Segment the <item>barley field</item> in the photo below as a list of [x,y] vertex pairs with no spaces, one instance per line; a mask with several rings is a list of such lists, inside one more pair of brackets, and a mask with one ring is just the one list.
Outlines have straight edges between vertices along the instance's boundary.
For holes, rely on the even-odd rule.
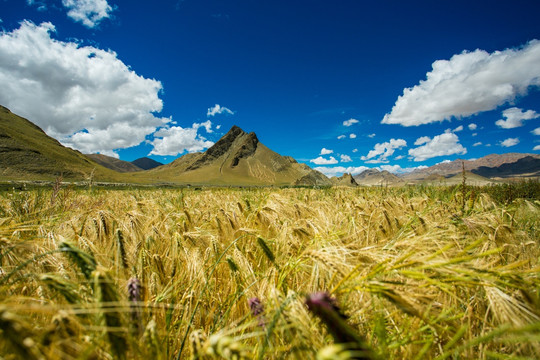
[[515,197],[508,201],[497,200],[497,194],[471,189],[425,187],[381,188],[288,188],[80,189],[57,183],[53,188],[0,191],[0,359],[447,359],[535,359],[540,353],[540,200]]

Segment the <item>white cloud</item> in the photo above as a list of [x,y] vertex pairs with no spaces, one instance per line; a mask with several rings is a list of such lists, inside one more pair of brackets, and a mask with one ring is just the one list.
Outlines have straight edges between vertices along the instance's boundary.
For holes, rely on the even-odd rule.
[[205,123],[194,123],[191,128],[183,128],[179,126],[175,126],[167,128],[162,128],[154,133],[154,140],[150,143],[155,147],[148,155],[175,156],[186,151],[190,153],[194,152],[201,151],[213,145],[214,143],[197,134],[199,128],[209,126]]
[[456,133],[457,132],[463,131],[463,126],[461,125],[452,130],[452,132]]
[[318,155],[325,155],[332,154],[333,152],[333,150],[327,149],[326,148],[322,148],[320,154]]
[[477,142],[473,144],[473,147],[476,147],[482,145],[482,142]]
[[524,125],[522,121],[533,119],[540,117],[540,114],[539,114],[532,110],[523,111],[523,110],[516,107],[512,107],[507,109],[502,112],[503,116],[506,120],[499,119],[494,123],[501,128],[508,129],[520,127]]
[[540,135],[540,127],[537,128],[532,131],[532,133],[535,135]]
[[[197,129],[201,127],[204,127],[207,133],[213,133],[212,126],[212,122],[209,120],[206,121],[202,123],[194,123],[193,126],[196,130]],[[215,128],[219,129],[218,127]]]
[[209,108],[208,107],[207,115],[208,117],[213,116],[220,114],[226,114],[233,115],[234,113],[233,111],[225,107],[220,106],[219,104],[215,104],[213,107]]
[[503,141],[500,142],[500,146],[507,147],[511,147],[516,145],[520,142],[518,138],[508,138]]
[[[357,153],[358,152],[358,148],[357,150],[356,148],[352,150],[353,153]],[[539,127],[539,129],[540,129],[540,128]]]
[[459,118],[494,109],[503,104],[512,101],[519,95],[525,95],[529,87],[540,85],[540,41],[532,40],[521,48],[504,50],[491,53],[481,50],[477,50],[470,52],[465,51],[460,54],[455,55],[449,60],[437,60],[432,65],[432,70],[426,74],[427,78],[414,87],[404,89],[403,95],[399,96],[390,113],[384,116],[382,123],[387,124],[399,124],[405,126],[413,126],[451,119],[453,117]]
[[324,174],[329,177],[334,176],[340,176],[345,173],[349,173],[353,175],[356,175],[370,168],[365,166],[355,167],[348,167],[338,166],[336,167],[316,167],[313,169],[323,173]]
[[321,156],[320,156],[315,159],[309,161],[317,165],[330,165],[338,163],[338,160],[331,156],[329,159],[324,158]]
[[373,138],[377,135],[374,133],[367,135],[369,138]]
[[343,120],[343,125],[347,127],[349,127],[359,122],[358,120],[354,119],[351,118],[351,119],[344,121]]
[[540,151],[540,145],[538,145],[534,147],[533,150],[534,151]]
[[431,139],[431,138],[427,136],[423,136],[419,138],[414,142],[415,147],[426,143],[432,140]]
[[398,156],[397,156],[393,159],[396,160],[400,160],[404,158],[404,155],[400,155]]
[[340,160],[342,163],[351,162],[352,162],[352,160],[350,156],[342,154],[341,156],[340,154]]
[[27,0],[27,4],[31,6],[36,6],[38,11],[46,11],[48,8],[45,0]]
[[379,143],[376,144],[373,150],[370,150],[367,156],[363,156],[360,158],[368,163],[375,163],[388,162],[387,158],[394,154],[395,150],[407,146],[406,140],[400,139],[391,139],[389,142]]
[[349,135],[350,139],[354,139],[358,136],[356,134],[352,133]]
[[424,160],[439,156],[443,156],[457,154],[466,154],[467,150],[459,142],[459,137],[454,133],[450,132],[446,132],[436,136],[432,139],[426,142],[420,147],[409,149],[408,154],[414,158],[414,161],[424,161]]
[[472,131],[476,130],[477,129],[477,125],[475,123],[471,123],[468,125],[468,129]]
[[83,23],[87,27],[92,28],[96,26],[104,19],[110,17],[110,14],[113,10],[106,0],[62,0],[63,5],[69,10],[67,15],[75,21]]
[[341,139],[340,140],[345,138],[347,136],[343,135],[339,135],[337,138],[337,139]]
[[146,79],[138,75],[119,59],[116,53],[89,46],[80,46],[75,43],[58,41],[49,36],[56,30],[50,22],[39,25],[26,21],[21,23],[20,29],[0,34],[0,102],[16,113],[27,118],[42,128],[50,135],[67,145],[88,153],[98,152],[111,154],[115,149],[131,147],[139,144],[159,127],[171,121],[171,119],[159,118],[153,114],[161,111],[163,104],[159,96],[162,86],[161,82],[151,79]]

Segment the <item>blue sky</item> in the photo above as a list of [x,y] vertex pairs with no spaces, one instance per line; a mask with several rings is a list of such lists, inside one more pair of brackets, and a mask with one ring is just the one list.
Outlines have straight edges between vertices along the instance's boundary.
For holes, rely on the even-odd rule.
[[305,1],[202,0],[140,1],[90,0],[0,0],[0,103],[42,127],[50,135],[81,152],[99,152],[130,161],[145,155],[166,163],[188,152],[203,151],[236,124],[248,132],[255,131],[263,144],[283,155],[289,155],[332,176],[346,171],[356,173],[369,166],[399,172],[458,158],[474,159],[492,153],[518,152],[539,153],[540,145],[540,1],[406,1],[315,0]]

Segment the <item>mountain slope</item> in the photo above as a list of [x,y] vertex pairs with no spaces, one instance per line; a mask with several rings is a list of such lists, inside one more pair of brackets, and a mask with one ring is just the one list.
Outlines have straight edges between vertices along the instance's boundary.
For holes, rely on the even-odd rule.
[[135,160],[131,162],[131,163],[141,169],[145,170],[149,170],[163,165],[162,163],[154,160],[147,157],[143,157]]
[[83,179],[93,173],[95,179],[114,181],[119,178],[117,173],[105,168],[89,159],[79,152],[63,146],[56,140],[50,137],[39,127],[27,120],[14,114],[7,108],[0,106],[0,177],[6,179],[19,179],[32,180],[37,179],[50,180],[61,175],[67,179]]
[[159,179],[180,182],[198,184],[247,185],[297,185],[301,182],[306,185],[331,185],[330,180],[320,173],[303,164],[299,164],[293,158],[279,155],[262,144],[254,133],[247,133],[238,127],[233,125],[230,131],[204,153],[195,153],[185,155],[171,163],[149,171],[147,175]]
[[526,156],[514,162],[510,163],[506,163],[496,167],[481,166],[476,169],[472,170],[473,173],[490,178],[518,177],[516,176],[540,176],[540,158],[531,156]]
[[97,163],[107,168],[121,173],[142,171],[143,170],[132,163],[125,161],[112,157],[100,154],[84,154],[88,157]]
[[[458,174],[462,171],[462,163],[463,163],[466,171],[476,172],[477,169],[482,168],[480,175],[487,175],[490,170],[485,170],[488,168],[494,168],[502,166],[502,165],[514,163],[525,157],[531,157],[535,159],[540,159],[540,155],[536,154],[510,153],[505,154],[491,154],[475,160],[466,160],[458,159],[450,162],[442,163],[424,169],[416,170],[403,176],[404,179],[409,180],[422,180],[431,175],[440,175],[445,177],[449,177]],[[507,167],[507,176],[513,176],[508,171]],[[520,171],[518,167],[514,167],[514,170]]]

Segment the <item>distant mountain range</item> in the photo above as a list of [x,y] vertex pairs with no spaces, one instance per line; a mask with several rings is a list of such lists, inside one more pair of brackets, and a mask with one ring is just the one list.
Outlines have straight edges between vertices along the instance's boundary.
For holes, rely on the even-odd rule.
[[462,179],[463,166],[465,167],[467,182],[472,185],[486,185],[509,179],[524,178],[536,178],[540,177],[540,155],[536,154],[509,153],[505,154],[493,154],[474,160],[466,160],[458,159],[453,161],[445,162],[423,169],[417,169],[409,173],[398,176],[385,171],[380,171],[376,169],[369,169],[353,177],[359,185],[375,186],[414,184],[424,183],[427,184],[440,184],[449,185],[461,183]]
[[112,157],[100,154],[85,154],[85,155],[104,167],[120,172],[134,172],[153,169],[163,164],[152,159],[145,157],[137,159],[131,162],[125,161]]
[[82,180],[92,178],[96,181],[151,184],[156,183],[234,185],[257,185],[355,186],[359,185],[376,186],[414,184],[418,183],[447,184],[461,183],[464,165],[468,184],[482,185],[504,180],[519,178],[540,177],[540,155],[514,153],[489,155],[475,160],[457,160],[446,162],[398,176],[388,172],[371,168],[353,177],[349,174],[329,179],[323,174],[288,156],[282,156],[260,143],[255,133],[246,133],[236,125],[211,147],[204,152],[187,154],[165,165],[148,158],[142,158],[129,162],[98,154],[84,155],[78,151],[65,147],[31,122],[10,112],[7,108],[0,106],[0,180],[52,180],[61,175],[67,180]]

